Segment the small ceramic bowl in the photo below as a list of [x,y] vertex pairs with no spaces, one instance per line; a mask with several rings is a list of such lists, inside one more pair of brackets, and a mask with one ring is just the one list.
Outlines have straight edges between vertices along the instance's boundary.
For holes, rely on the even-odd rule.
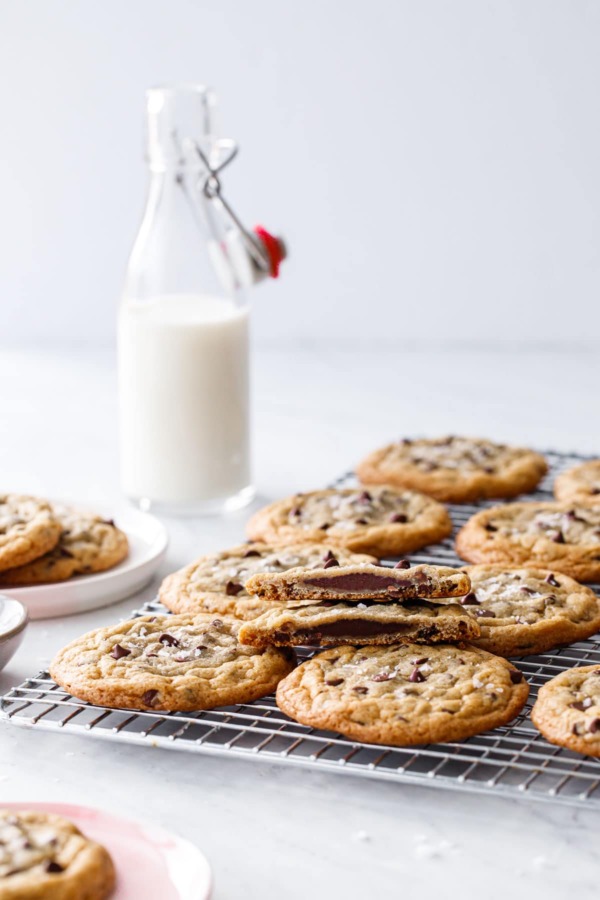
[[4,668],[12,657],[21,643],[28,620],[28,614],[26,608],[19,601],[0,594],[0,671]]

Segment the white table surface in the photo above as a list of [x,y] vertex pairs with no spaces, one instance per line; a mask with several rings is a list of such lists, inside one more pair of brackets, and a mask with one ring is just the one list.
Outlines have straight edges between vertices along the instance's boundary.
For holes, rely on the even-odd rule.
[[[16,728],[0,722],[0,800],[61,801],[95,805],[126,816],[150,819],[198,843],[215,869],[215,900],[247,898],[420,898],[532,898],[597,897],[600,871],[599,815],[583,810],[384,783],[295,769],[129,746]],[[598,355],[592,347],[568,350],[489,348],[476,352],[461,347],[324,349],[319,347],[257,348],[254,357],[254,435],[256,479],[262,503],[294,490],[320,487],[382,441],[409,433],[473,433],[545,447],[600,452]],[[106,350],[0,352],[0,468],[3,488],[106,503],[121,504],[117,474],[116,393],[113,355]],[[0,678],[2,692],[42,668],[64,643],[91,628],[113,622],[153,594],[153,586],[135,599],[85,615],[31,623],[22,647]],[[220,519],[167,521],[172,543],[161,576],[201,553],[239,541],[248,511]]]

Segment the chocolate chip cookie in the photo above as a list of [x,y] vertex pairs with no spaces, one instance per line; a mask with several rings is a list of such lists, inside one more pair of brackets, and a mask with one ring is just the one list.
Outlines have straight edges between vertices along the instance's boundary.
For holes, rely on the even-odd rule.
[[558,501],[569,502],[600,503],[600,459],[595,459],[584,463],[568,470],[557,476],[554,483],[554,493]]
[[354,646],[471,641],[481,633],[475,619],[457,605],[437,605],[418,600],[402,603],[379,603],[372,601],[348,603],[335,602],[290,608],[277,607],[242,625],[239,634],[239,642],[257,647],[273,646],[315,646],[328,647],[350,644]]
[[158,597],[166,607],[176,613],[212,612],[221,615],[232,615],[240,619],[251,619],[270,608],[262,599],[248,594],[245,588],[245,582],[257,573],[279,573],[300,567],[310,570],[317,569],[334,561],[342,565],[353,563],[371,563],[377,560],[371,556],[351,553],[345,549],[328,544],[302,543],[276,547],[262,543],[248,543],[221,552],[206,555],[169,576],[162,582]]
[[452,436],[436,439],[405,439],[373,452],[359,464],[356,471],[361,482],[365,484],[384,484],[419,490],[442,502],[465,503],[487,498],[511,498],[535,488],[547,470],[546,460],[539,454],[527,449],[512,447],[482,439]]
[[513,568],[502,565],[479,565],[465,568],[471,579],[471,591],[461,601],[466,609],[476,616],[481,629],[481,636],[472,642],[478,647],[502,656],[521,657],[542,653],[559,646],[588,638],[600,630],[600,600],[593,591],[561,573],[529,567]]
[[110,896],[115,885],[115,871],[111,858],[104,847],[86,838],[73,823],[60,816],[49,813],[0,809],[0,900],[93,900],[104,900]]
[[57,545],[61,532],[61,526],[55,518],[50,503],[36,497],[14,494],[0,495],[0,571],[23,565],[43,555]]
[[563,671],[541,687],[531,713],[532,721],[545,738],[550,742],[593,757],[600,757],[600,666],[584,666]]
[[456,540],[456,549],[460,556],[470,562],[510,565],[527,565],[559,571],[583,582],[600,580],[600,506],[546,503],[517,503],[485,509],[473,516],[460,531]]
[[361,647],[345,646],[325,651],[304,662],[279,684],[276,695],[278,705],[283,712],[302,724],[336,731],[353,740],[401,746],[461,740],[507,723],[519,713],[526,702],[529,690],[521,672],[505,660],[473,647],[444,644],[433,646],[410,644],[405,646]]
[[246,583],[246,591],[268,601],[319,603],[324,600],[375,600],[382,602],[393,600],[428,599],[449,599],[466,595],[471,587],[469,577],[463,572],[448,567],[425,565],[411,566],[408,561],[402,560],[393,568],[369,564],[354,564],[341,566],[334,557],[325,562],[324,567],[308,571],[303,568],[295,568],[283,573],[264,573],[253,575]]
[[52,509],[55,519],[61,527],[59,543],[49,552],[26,564],[0,573],[0,587],[43,584],[61,582],[76,575],[97,573],[111,568],[126,558],[128,551],[128,538],[112,521],[68,507],[54,505]]
[[247,527],[249,538],[284,545],[301,541],[317,542],[342,547],[354,552],[371,553],[378,557],[402,555],[443,539],[451,534],[452,524],[445,507],[423,494],[378,486],[369,490],[355,489],[331,489],[298,494],[274,503],[259,511],[250,519]]
[[56,682],[77,698],[101,706],[147,710],[190,711],[248,702],[258,699],[273,691],[279,680],[291,671],[295,663],[293,651],[270,648],[259,650],[241,645],[238,640],[239,622],[232,618],[215,618],[208,614],[171,616],[145,616],[90,632],[72,642],[57,654],[50,667],[50,673]]

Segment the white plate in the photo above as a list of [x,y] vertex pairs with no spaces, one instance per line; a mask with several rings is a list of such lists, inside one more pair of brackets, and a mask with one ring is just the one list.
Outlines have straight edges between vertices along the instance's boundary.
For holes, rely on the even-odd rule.
[[85,807],[55,803],[12,803],[1,805],[8,809],[38,811],[58,814],[72,821],[85,835],[106,847],[112,857],[117,874],[117,885],[109,900],[201,900],[208,900],[211,892],[211,870],[205,857],[195,845],[153,824],[123,819],[103,811]]
[[[47,585],[1,588],[1,594],[20,600],[26,607],[31,619],[42,619],[79,613],[106,606],[126,598],[137,592],[147,585],[157,570],[166,552],[168,544],[167,531],[160,521],[153,516],[125,506],[117,511],[90,504],[89,508],[98,514],[107,518],[113,518],[120,529],[126,532],[130,546],[129,555],[123,562],[109,570],[95,574],[77,576],[67,581]],[[69,505],[88,509],[88,505],[73,503]]]

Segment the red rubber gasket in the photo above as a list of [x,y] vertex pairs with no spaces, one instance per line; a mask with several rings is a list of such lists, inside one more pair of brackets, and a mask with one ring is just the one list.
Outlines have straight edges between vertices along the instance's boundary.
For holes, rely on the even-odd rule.
[[279,278],[279,268],[283,258],[280,245],[278,239],[269,233],[263,226],[256,225],[253,230],[266,249],[269,258],[270,266],[270,277],[275,278]]

